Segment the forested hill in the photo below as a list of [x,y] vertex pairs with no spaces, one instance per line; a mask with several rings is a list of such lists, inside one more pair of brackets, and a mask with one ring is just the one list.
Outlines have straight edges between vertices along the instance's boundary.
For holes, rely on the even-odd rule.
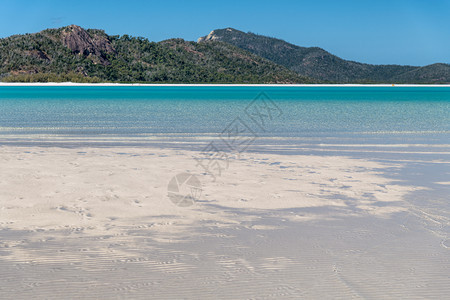
[[323,49],[316,47],[302,47],[294,45],[279,39],[264,36],[251,33],[247,33],[231,28],[213,30],[209,35],[199,38],[198,43],[205,43],[221,41],[225,42],[270,60],[278,64],[286,67],[302,76],[309,77],[323,82],[344,83],[450,83],[450,64],[439,63],[423,67],[392,65],[372,65],[345,60],[331,54]]
[[216,30],[195,42],[185,41],[181,39],[172,39],[155,43],[141,37],[107,35],[103,30],[91,29],[86,30],[76,25],[44,30],[38,33],[12,36],[0,40],[0,81],[39,82],[62,81],[85,82],[137,82],[160,83],[356,83],[450,83],[450,64],[439,63],[423,67],[392,65],[373,65],[344,60],[320,48],[314,47],[300,47],[278,39],[244,32],[230,28]]
[[44,30],[38,33],[12,36],[0,40],[0,81],[7,81],[37,82],[60,81],[87,82],[142,82],[165,83],[304,83],[313,81],[271,61],[224,42],[199,43],[173,39],[156,43],[140,37],[122,36],[109,36],[103,30],[85,29],[75,25],[61,28]]

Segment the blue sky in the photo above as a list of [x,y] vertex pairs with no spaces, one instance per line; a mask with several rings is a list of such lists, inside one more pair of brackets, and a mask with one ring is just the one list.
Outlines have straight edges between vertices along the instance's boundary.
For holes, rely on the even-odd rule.
[[104,29],[108,34],[128,34],[147,37],[151,40],[158,41],[173,37],[195,40],[200,36],[206,35],[213,29],[229,27],[280,38],[300,46],[316,46],[321,47],[343,58],[370,63],[423,65],[439,62],[450,63],[450,0],[322,0],[298,1],[279,0],[267,1],[263,0],[181,1],[172,0],[160,1],[113,1],[78,0],[74,1],[23,1],[0,0],[0,38],[14,34],[36,32],[46,28],[53,28],[73,24],[88,28]]

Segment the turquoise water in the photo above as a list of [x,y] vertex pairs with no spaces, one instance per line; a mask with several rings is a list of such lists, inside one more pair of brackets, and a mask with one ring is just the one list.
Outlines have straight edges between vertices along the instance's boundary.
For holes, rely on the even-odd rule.
[[[447,151],[446,145],[450,143],[450,88],[444,87],[224,87],[121,87],[0,87],[0,144],[24,144],[59,145],[66,143],[81,146],[99,142],[110,145],[118,144],[141,145],[153,144],[192,147],[216,139],[238,118],[246,130],[239,135],[258,137],[251,143],[256,147],[305,150],[319,147],[328,149],[340,147],[380,145],[415,145],[423,150],[434,144],[434,151]],[[253,113],[256,106],[264,116],[264,102],[266,106],[265,117],[253,115],[253,119],[246,112]],[[259,100],[251,105],[252,100],[262,94],[263,101]]]

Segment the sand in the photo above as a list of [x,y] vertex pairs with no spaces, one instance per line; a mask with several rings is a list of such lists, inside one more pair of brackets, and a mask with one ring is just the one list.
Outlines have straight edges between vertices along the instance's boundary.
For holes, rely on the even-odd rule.
[[[253,220],[255,216],[238,216],[227,212],[233,209],[240,210],[266,211],[331,207],[338,208],[342,214],[368,214],[384,217],[406,209],[401,205],[403,195],[421,188],[392,184],[381,175],[380,169],[387,166],[379,163],[342,157],[302,156],[288,156],[269,154],[243,154],[239,157],[231,156],[227,162],[223,160],[222,176],[213,176],[204,172],[195,159],[196,152],[157,149],[121,148],[104,149],[100,148],[75,149],[53,148],[25,148],[3,147],[0,151],[2,170],[0,177],[0,189],[2,193],[1,225],[13,230],[61,230],[67,228],[81,229],[86,234],[98,235],[106,232],[120,234],[132,227],[156,222],[156,219],[171,226],[156,226],[155,231],[165,236],[168,230],[172,233],[182,234],[185,226],[200,226],[202,222],[213,222],[222,227]],[[192,207],[179,207],[170,201],[168,194],[168,184],[172,177],[185,171],[197,176],[201,183],[202,194]],[[317,219],[340,217],[336,215],[323,216],[319,213],[306,213],[301,215],[286,213],[285,219],[299,222]],[[358,199],[352,202],[347,199]]]
[[[403,165],[339,156],[287,155],[245,153],[228,158],[228,167],[214,178],[197,165],[198,153],[185,150],[117,147],[113,148],[55,148],[2,146],[0,150],[0,285],[0,298],[26,298],[53,299],[72,298],[193,299],[208,298],[231,299],[258,298],[399,298],[444,298],[450,291],[448,281],[449,259],[448,218],[416,206],[407,200],[409,195],[427,189],[421,186],[393,180],[386,177],[386,170],[400,170]],[[174,204],[168,196],[168,184],[175,175],[186,172],[193,174],[201,183],[201,194],[192,205],[184,207]],[[190,195],[190,188],[180,191]]]

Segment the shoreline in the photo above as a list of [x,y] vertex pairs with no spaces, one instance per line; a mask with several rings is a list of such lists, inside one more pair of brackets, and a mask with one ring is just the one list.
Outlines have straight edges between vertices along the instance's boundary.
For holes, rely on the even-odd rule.
[[80,83],[67,82],[55,83],[54,82],[48,83],[28,83],[0,82],[0,87],[15,86],[78,86],[82,87],[93,86],[122,87],[132,86],[155,87],[450,87],[450,84],[157,84],[135,83]]

